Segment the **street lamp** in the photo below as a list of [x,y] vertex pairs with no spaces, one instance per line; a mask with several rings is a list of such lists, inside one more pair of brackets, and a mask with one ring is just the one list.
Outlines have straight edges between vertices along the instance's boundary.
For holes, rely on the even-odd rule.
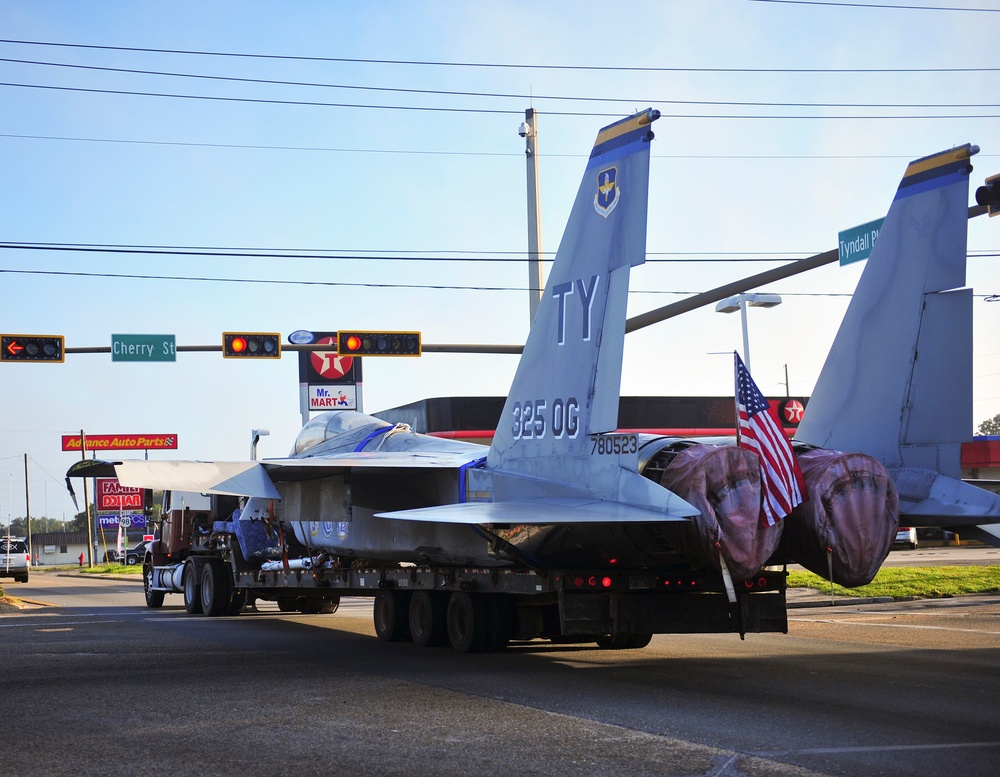
[[749,294],[741,293],[727,298],[720,301],[715,308],[716,312],[729,313],[740,311],[742,322],[743,346],[743,360],[748,371],[750,371],[750,358],[746,306],[769,308],[779,305],[783,301],[778,294],[763,294],[757,293]]
[[268,429],[260,428],[262,429],[253,429],[251,433],[251,437],[250,456],[251,460],[256,460],[257,455],[257,447],[260,437],[271,435]]

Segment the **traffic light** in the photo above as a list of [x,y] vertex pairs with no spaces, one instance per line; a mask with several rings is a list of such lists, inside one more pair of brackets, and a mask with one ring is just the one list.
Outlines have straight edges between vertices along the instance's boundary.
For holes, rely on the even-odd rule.
[[64,336],[22,335],[0,335],[0,361],[58,362],[62,363],[65,359]]
[[988,213],[991,218],[1000,214],[1000,174],[985,179],[985,185],[977,189],[976,194],[976,200],[979,205],[987,207]]
[[223,333],[223,358],[280,358],[281,352],[281,333],[240,333]]
[[395,332],[342,330],[337,332],[337,350],[340,355],[361,356],[420,356],[422,351],[420,332]]

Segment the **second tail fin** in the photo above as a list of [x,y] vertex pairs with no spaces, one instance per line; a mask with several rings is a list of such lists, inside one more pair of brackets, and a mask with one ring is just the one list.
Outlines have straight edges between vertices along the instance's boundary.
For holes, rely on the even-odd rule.
[[932,469],[955,478],[960,477],[960,445],[972,432],[972,292],[965,285],[970,160],[979,147],[967,145],[909,163],[795,436],[796,441],[844,451],[862,451],[879,459],[888,467],[916,467]]

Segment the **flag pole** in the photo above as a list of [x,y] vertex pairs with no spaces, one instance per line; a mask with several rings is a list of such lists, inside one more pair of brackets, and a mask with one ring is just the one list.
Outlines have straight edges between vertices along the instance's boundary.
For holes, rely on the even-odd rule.
[[735,420],[736,442],[736,446],[740,448],[740,434],[739,411],[739,398],[738,375],[738,361],[739,357],[737,351],[733,350],[734,362],[734,406]]

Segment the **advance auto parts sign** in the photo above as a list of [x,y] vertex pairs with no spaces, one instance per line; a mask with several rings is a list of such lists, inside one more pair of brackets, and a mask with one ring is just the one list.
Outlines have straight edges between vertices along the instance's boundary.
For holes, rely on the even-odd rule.
[[[86,435],[86,451],[114,450],[176,450],[178,446],[176,434],[151,434],[147,435]],[[77,435],[63,435],[62,440],[62,451],[81,452],[81,437]]]

